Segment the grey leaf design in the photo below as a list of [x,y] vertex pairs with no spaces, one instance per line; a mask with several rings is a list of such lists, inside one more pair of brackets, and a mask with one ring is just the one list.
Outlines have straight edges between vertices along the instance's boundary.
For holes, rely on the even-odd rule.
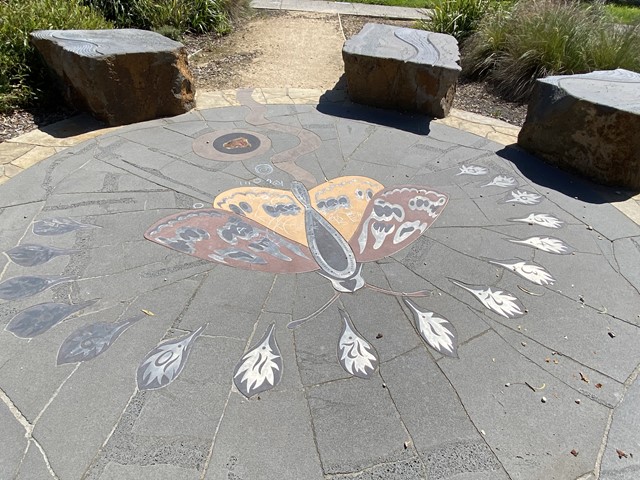
[[458,345],[456,329],[449,321],[432,312],[421,310],[417,304],[407,297],[403,297],[403,300],[413,313],[415,324],[425,342],[441,354],[451,357],[458,358],[457,349]]
[[498,260],[489,260],[490,263],[501,266],[534,283],[538,285],[553,285],[555,281],[554,277],[543,267],[534,263],[518,259],[500,261]]
[[17,246],[7,251],[6,253],[13,262],[24,267],[31,267],[41,265],[58,256],[74,254],[80,250],[65,249],[33,244],[25,244],[23,245]]
[[77,221],[66,217],[57,217],[55,218],[45,219],[37,221],[33,224],[33,233],[37,235],[43,236],[62,235],[76,230],[90,228],[101,228],[96,225],[86,224]]
[[524,218],[513,219],[509,219],[509,221],[516,222],[521,222],[525,223],[534,224],[544,227],[557,229],[561,227],[564,223],[564,222],[548,214],[539,214],[533,213],[528,216]]
[[239,361],[234,370],[233,381],[240,392],[247,398],[270,389],[278,385],[281,379],[283,371],[283,362],[279,348],[276,341],[275,332],[275,324],[271,324],[267,329],[262,337]]
[[536,205],[542,202],[542,196],[538,194],[521,190],[513,190],[506,195],[499,203],[518,203],[526,205]]
[[536,236],[521,240],[515,240],[509,239],[509,241],[513,243],[526,245],[549,253],[565,255],[570,254],[575,250],[572,247],[561,240],[553,237],[545,237]]
[[117,340],[119,336],[131,326],[141,320],[146,315],[138,315],[116,323],[100,322],[81,327],[69,335],[62,344],[59,349],[57,357],[57,365],[88,361],[93,359],[103,353]]
[[485,307],[506,318],[515,318],[525,315],[525,308],[517,298],[512,294],[506,291],[500,290],[494,290],[488,286],[482,286],[470,285],[453,279],[449,279],[451,282],[473,294]]
[[11,320],[5,328],[5,330],[10,332],[20,338],[32,338],[41,334],[47,331],[71,315],[83,309],[96,303],[95,299],[78,304],[46,303],[39,304],[28,308],[20,312],[15,316]]
[[490,182],[481,186],[484,187],[492,186],[505,187],[511,187],[517,185],[517,182],[515,178],[503,175],[498,175]]
[[205,329],[207,325],[205,324],[192,333],[184,336],[166,341],[161,343],[147,354],[138,368],[136,377],[139,390],[152,390],[165,387],[175,380],[181,373],[185,366],[194,343]]
[[485,167],[473,165],[467,166],[463,165],[459,167],[461,171],[457,175],[467,175],[478,176],[487,174],[489,170]]
[[73,280],[77,277],[70,277],[55,276],[18,276],[4,281],[0,283],[0,299],[9,300],[14,300],[34,295],[43,291],[55,285]]
[[338,309],[343,321],[343,326],[340,338],[338,344],[338,359],[340,364],[346,372],[354,376],[367,379],[371,377],[377,370],[379,362],[375,350],[367,340],[359,334],[346,311]]

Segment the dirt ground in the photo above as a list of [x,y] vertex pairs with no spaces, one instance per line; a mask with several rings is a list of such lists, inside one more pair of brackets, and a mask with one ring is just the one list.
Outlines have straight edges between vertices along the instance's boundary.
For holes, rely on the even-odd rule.
[[[189,61],[197,79],[197,88],[206,90],[257,87],[267,87],[276,88],[287,87],[321,89],[332,89],[343,74],[341,51],[345,39],[358,32],[367,21],[383,21],[379,19],[300,12],[274,12],[264,11],[256,14],[253,18],[230,35],[215,40],[196,37],[187,38],[185,43],[192,54]],[[411,21],[385,21],[402,26],[413,26]]]

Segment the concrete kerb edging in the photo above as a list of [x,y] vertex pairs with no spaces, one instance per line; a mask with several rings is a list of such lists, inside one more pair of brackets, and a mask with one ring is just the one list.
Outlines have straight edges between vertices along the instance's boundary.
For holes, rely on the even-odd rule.
[[423,20],[430,18],[431,10],[427,9],[401,7],[333,1],[315,0],[252,0],[251,7],[255,9],[295,11],[345,15],[350,15],[409,20]]
[[[24,170],[69,147],[109,132],[117,131],[120,127],[105,128],[102,124],[86,114],[82,114],[45,127],[45,131],[38,129],[0,143],[0,185]],[[453,108],[446,118],[432,121],[480,136],[503,145],[516,144],[520,128],[499,120]],[[325,91],[317,89],[285,88],[256,88],[251,96],[259,103],[267,105],[290,104],[317,105]],[[241,106],[236,97],[236,90],[223,90],[219,91],[198,91],[196,102],[197,106],[196,110],[201,110],[234,106]],[[640,194],[624,201],[611,203],[640,226]],[[339,102],[348,100],[345,93],[334,96],[333,101]]]

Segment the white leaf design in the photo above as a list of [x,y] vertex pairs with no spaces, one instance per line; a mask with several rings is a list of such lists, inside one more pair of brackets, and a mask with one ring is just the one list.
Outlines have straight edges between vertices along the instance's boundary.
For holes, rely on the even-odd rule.
[[347,312],[343,310],[339,309],[340,314],[344,322],[342,332],[338,344],[338,358],[339,362],[345,371],[354,376],[367,379],[371,377],[377,370],[378,364],[378,359],[375,351],[368,341],[363,338],[356,330]]
[[463,165],[459,167],[461,171],[457,175],[470,175],[477,176],[484,175],[488,173],[488,169],[485,167],[473,165],[467,166]]
[[489,260],[490,263],[501,266],[534,283],[538,285],[553,285],[555,281],[554,277],[543,267],[534,263],[525,261],[518,259],[501,261],[497,260]]
[[535,205],[539,204],[542,200],[542,196],[538,194],[521,190],[513,190],[502,199],[500,203],[518,203],[526,205]]
[[439,316],[435,313],[421,310],[415,302],[403,296],[403,300],[413,313],[416,327],[427,344],[434,348],[435,350],[444,355],[457,358],[457,332],[451,323],[447,320]]
[[516,318],[524,315],[525,311],[524,307],[518,299],[512,294],[506,291],[498,290],[492,290],[491,287],[484,286],[469,285],[449,278],[451,282],[473,294],[485,307],[506,318]]
[[207,325],[205,324],[191,334],[179,338],[166,341],[160,344],[145,356],[145,358],[138,368],[137,373],[137,385],[140,390],[151,390],[165,387],[177,378],[185,367],[189,354],[195,341],[202,333]]
[[505,187],[511,187],[517,185],[517,182],[515,178],[503,175],[498,175],[489,183],[481,186],[484,187],[492,186]]
[[509,240],[510,242],[520,244],[527,245],[546,252],[565,255],[570,254],[575,250],[573,248],[559,239],[552,237],[543,237],[536,236],[521,240]]
[[509,219],[509,221],[516,222],[520,222],[534,224],[544,227],[557,229],[561,227],[564,223],[564,222],[555,217],[548,214],[537,214],[533,213],[528,216],[524,218],[514,219]]
[[274,332],[275,324],[271,324],[257,344],[252,348],[241,358],[234,371],[233,381],[240,392],[247,398],[275,387],[280,382],[283,371],[283,363],[280,351],[277,344]]

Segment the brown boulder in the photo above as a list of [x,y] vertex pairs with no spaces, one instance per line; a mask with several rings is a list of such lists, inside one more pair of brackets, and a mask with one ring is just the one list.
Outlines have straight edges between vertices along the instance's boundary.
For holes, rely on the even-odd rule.
[[538,80],[532,99],[529,105],[526,120],[517,139],[519,145],[550,163],[560,167],[586,176],[599,183],[630,188],[640,190],[640,103],[640,74],[621,69],[610,71],[599,71],[578,75],[553,76]]
[[184,46],[157,33],[134,29],[116,30],[44,30],[31,33],[31,40],[59,82],[66,100],[78,109],[88,111],[97,118],[112,126],[126,124],[185,113],[195,107],[195,90]]
[[460,73],[458,45],[456,39],[450,35],[379,24],[366,24],[360,32],[345,43],[342,51],[349,97],[355,102],[378,107],[423,113],[439,118],[445,117],[449,112],[453,102],[457,80]]

